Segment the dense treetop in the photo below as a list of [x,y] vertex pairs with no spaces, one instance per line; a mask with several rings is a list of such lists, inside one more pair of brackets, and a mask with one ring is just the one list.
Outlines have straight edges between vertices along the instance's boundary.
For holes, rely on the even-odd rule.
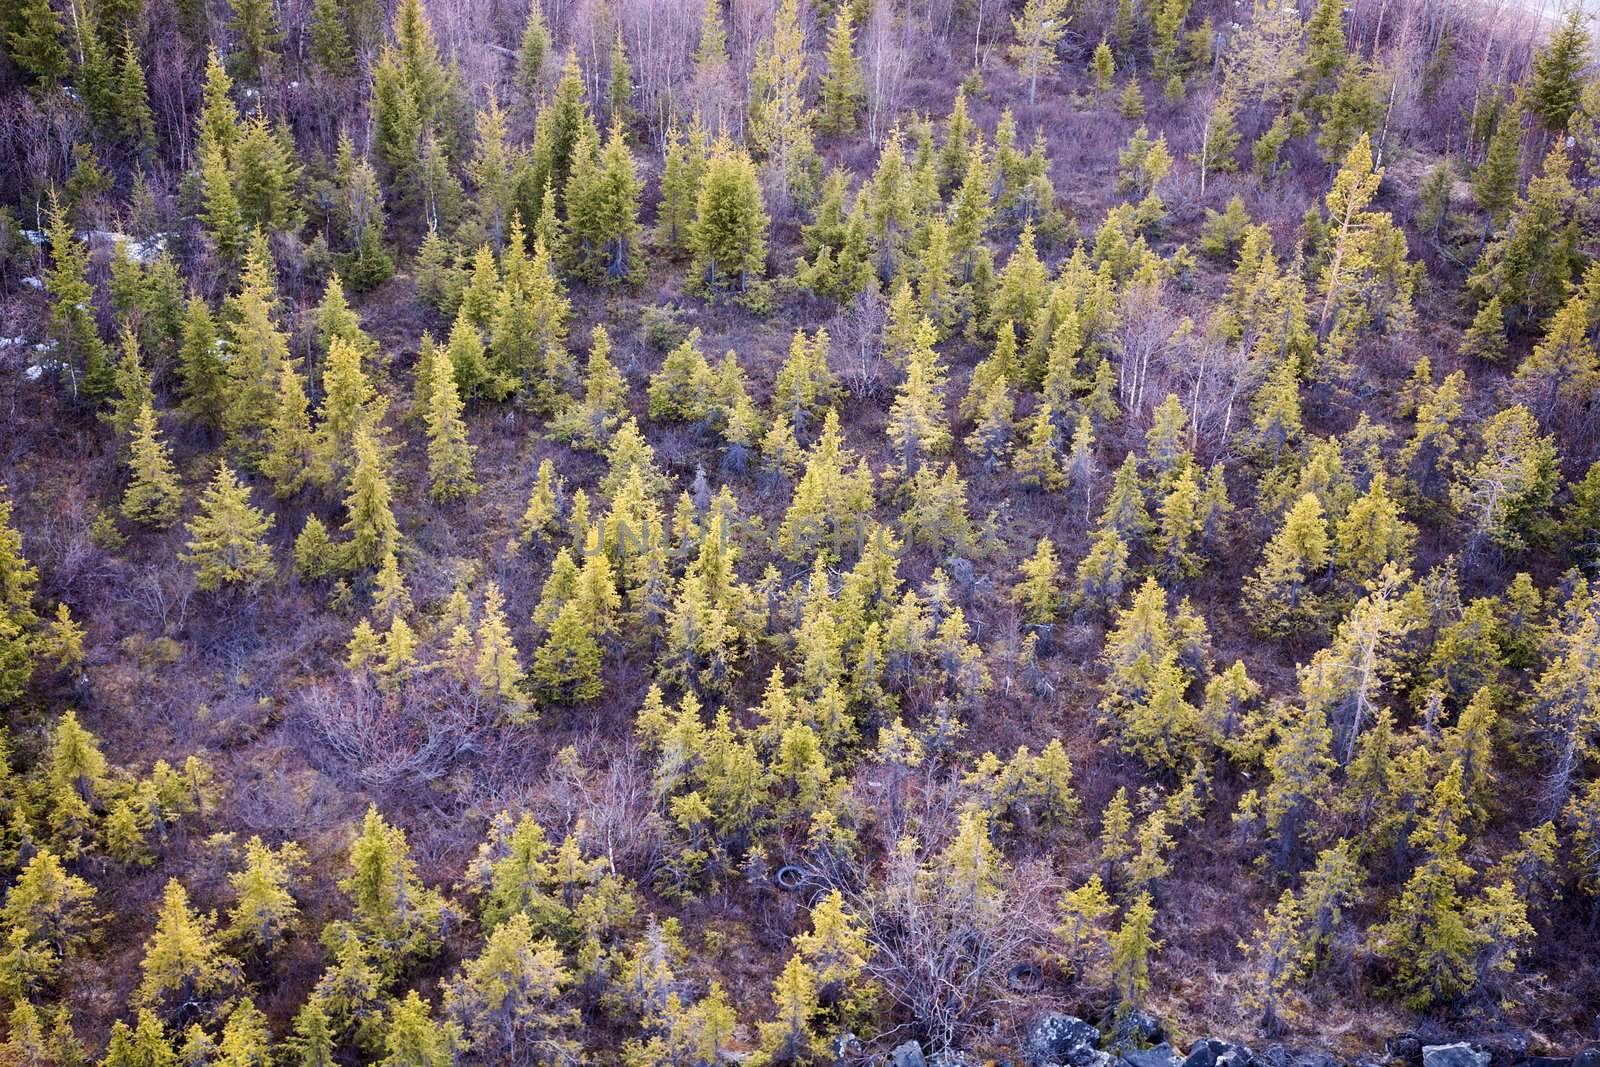
[[1600,98],[1589,22],[1457,7],[1117,0],[675,0],[436,4],[415,0],[19,0],[0,12],[0,619],[0,1062],[61,1067],[333,1065],[827,1063],[918,1041],[927,1052],[1013,1060],[1028,1020],[1060,1008],[1129,1036],[1146,1013],[1169,1030],[1368,1053],[1400,1034],[1526,1029],[1529,1052],[1575,1050],[1600,994],[1600,576]]

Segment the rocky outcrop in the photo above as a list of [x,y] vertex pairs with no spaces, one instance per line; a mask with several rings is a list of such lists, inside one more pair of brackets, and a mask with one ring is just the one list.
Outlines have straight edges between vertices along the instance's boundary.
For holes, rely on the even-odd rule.
[[1125,1052],[1122,1057],[1122,1062],[1130,1067],[1181,1067],[1186,1060],[1170,1044],[1163,1042],[1150,1048]]
[[1254,1057],[1252,1051],[1248,1047],[1215,1038],[1204,1038],[1194,1044],[1183,1063],[1183,1067],[1250,1067]]
[[1099,1029],[1077,1017],[1052,1012],[1040,1018],[1030,1029],[1023,1046],[1022,1057],[1028,1067],[1091,1067],[1106,1056],[1097,1049],[1101,1035]]
[[1489,1053],[1464,1042],[1448,1044],[1424,1046],[1422,1050],[1423,1067],[1489,1067],[1491,1057]]
[[[1466,1041],[1423,1043],[1416,1034],[1390,1042],[1387,1049],[1366,1057],[1342,1058],[1320,1049],[1297,1050],[1277,1044],[1255,1051],[1239,1043],[1208,1036],[1192,1043],[1186,1055],[1167,1041],[1160,1020],[1136,1010],[1112,1020],[1107,1033],[1075,1016],[1058,1013],[1044,1014],[1029,1028],[1020,1051],[1024,1067],[1335,1067],[1381,1065],[1385,1067],[1600,1067],[1600,1048],[1586,1049],[1571,1057],[1530,1056],[1527,1041],[1506,1040],[1502,1034]],[[903,1064],[891,1056],[891,1067],[923,1067],[922,1063]]]
[[893,1049],[889,1055],[889,1067],[926,1067],[926,1061],[920,1046],[914,1041],[907,1041]]

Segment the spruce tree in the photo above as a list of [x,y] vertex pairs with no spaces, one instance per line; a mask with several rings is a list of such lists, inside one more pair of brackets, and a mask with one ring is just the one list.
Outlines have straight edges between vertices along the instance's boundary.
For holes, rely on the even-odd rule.
[[252,243],[245,265],[240,292],[229,301],[231,344],[227,362],[229,398],[222,422],[233,446],[253,460],[261,455],[262,439],[275,410],[280,364],[288,358],[288,339],[277,326],[278,300],[264,241]]
[[1532,74],[1524,100],[1524,106],[1550,133],[1561,133],[1578,106],[1583,87],[1583,71],[1587,68],[1590,56],[1590,39],[1587,16],[1581,5],[1572,5],[1547,43],[1535,58]]
[[850,133],[857,128],[860,110],[864,97],[864,84],[858,60],[854,51],[854,9],[847,4],[838,8],[828,34],[826,53],[826,70],[822,78],[821,91],[822,100],[818,125],[822,132],[838,136]]
[[134,428],[129,461],[132,478],[123,496],[120,512],[129,520],[159,527],[167,526],[176,520],[182,496],[168,446],[161,440],[156,415],[150,404],[146,403],[141,409]]
[[1486,244],[1466,283],[1477,299],[1486,302],[1495,297],[1501,301],[1508,328],[1534,328],[1565,302],[1580,263],[1575,251],[1578,238],[1577,197],[1563,143],[1559,139],[1544,161],[1541,173],[1530,181],[1524,195],[1518,201],[1503,232]]
[[11,28],[10,38],[5,42],[7,56],[33,83],[34,90],[42,95],[55,88],[70,72],[69,56],[62,42],[64,29],[61,19],[48,0],[22,0],[17,12],[5,21]]
[[1408,841],[1420,858],[1404,889],[1391,905],[1391,919],[1373,930],[1374,947],[1395,969],[1395,988],[1409,1006],[1420,1009],[1442,1000],[1449,1000],[1469,991],[1475,983],[1471,962],[1481,946],[1478,933],[1468,925],[1462,890],[1473,872],[1460,854],[1467,840],[1460,826],[1468,814],[1462,793],[1462,769],[1454,764],[1433,789],[1429,804]]
[[933,350],[925,346],[911,359],[906,376],[891,406],[887,434],[895,449],[898,470],[903,478],[913,478],[929,458],[941,455],[949,449],[951,438],[945,413],[942,373]]
[[996,378],[975,414],[977,423],[966,441],[967,447],[981,460],[986,470],[993,472],[1004,468],[1011,453],[1014,434],[1013,418],[1014,404],[1009,383],[1004,377]]
[[301,377],[286,358],[279,364],[277,393],[274,411],[265,433],[265,449],[260,468],[261,472],[273,482],[275,493],[282,498],[294,495],[316,469],[316,457],[305,389]]
[[271,577],[275,570],[270,548],[262,540],[274,524],[275,519],[250,505],[248,488],[240,482],[226,463],[221,463],[214,479],[201,495],[198,514],[186,527],[190,537],[185,558],[195,571],[197,587],[207,592],[235,584],[255,588]]
[[823,1051],[823,1040],[812,1031],[811,1019],[819,1010],[816,974],[798,954],[791,957],[774,982],[772,994],[775,1016],[772,1021],[761,1024],[761,1053],[773,1061],[801,1065],[811,1063],[819,1059]]
[[1320,0],[1306,26],[1306,45],[1303,74],[1312,93],[1321,93],[1344,68],[1349,60],[1349,52],[1345,37],[1343,0]]
[[1110,91],[1114,82],[1116,68],[1114,56],[1106,38],[1102,37],[1093,54],[1091,62],[1091,71],[1094,77],[1095,96],[1099,97]]
[[229,881],[236,895],[234,906],[230,909],[225,930],[229,938],[264,956],[270,956],[298,914],[299,907],[289,889],[293,875],[305,862],[304,850],[291,841],[275,849],[269,847],[257,836],[244,843],[244,868],[229,875]]
[[1120,1005],[1124,1008],[1138,1008],[1149,986],[1149,956],[1163,947],[1163,942],[1154,939],[1153,932],[1155,914],[1149,893],[1141,893],[1125,911],[1121,925],[1111,937],[1109,964]]
[[1023,609],[1024,619],[1029,624],[1048,624],[1053,622],[1060,608],[1060,564],[1053,544],[1048,537],[1040,539],[1033,556],[1023,562],[1020,568],[1021,580],[1013,589],[1013,597]]
[[242,212],[224,150],[219,144],[203,142],[199,149],[203,204],[201,214],[206,230],[218,253],[227,265],[237,263],[246,242],[244,222]]
[[609,81],[607,97],[607,116],[613,127],[625,128],[632,122],[634,115],[631,101],[635,90],[632,67],[628,57],[620,22],[614,35],[608,59]]
[[275,7],[267,0],[236,0],[232,5],[233,15],[229,28],[233,31],[237,44],[230,56],[235,76],[249,82],[262,83],[280,60],[277,51],[281,36],[278,28]]
[[675,256],[681,256],[690,251],[690,237],[697,206],[699,189],[708,161],[708,151],[704,127],[697,121],[686,134],[675,125],[669,127],[666,136],[665,156],[660,183],[660,203],[657,209],[656,240]]
[[327,359],[323,368],[322,386],[323,398],[315,441],[318,481],[327,484],[341,484],[356,463],[355,442],[360,433],[373,431],[383,413],[384,403],[363,370],[362,350],[338,335],[329,338]]
[[580,146],[566,194],[568,232],[576,274],[591,281],[617,284],[635,280],[642,269],[638,216],[641,184],[620,123],[613,123],[603,150]]
[[552,42],[542,11],[542,0],[530,0],[528,14],[521,37],[518,55],[518,79],[525,94],[530,100],[536,97],[543,84],[545,65],[551,50]]
[[10,936],[6,956],[8,981],[22,987],[46,984],[56,979],[60,963],[89,939],[98,918],[93,902],[96,891],[88,882],[68,872],[51,849],[43,848],[31,857],[17,874],[0,913]]
[[471,673],[480,694],[496,708],[514,720],[520,717],[524,703],[522,695],[524,672],[503,613],[503,599],[497,585],[491,581],[485,591],[481,616],[474,639],[475,647]]
[[1558,458],[1553,438],[1539,435],[1537,422],[1525,406],[1515,405],[1497,412],[1482,428],[1482,453],[1477,463],[1461,469],[1459,478],[1451,490],[1451,500],[1470,529],[1466,555],[1470,562],[1488,543],[1511,553],[1527,548],[1530,536],[1541,536],[1556,485]]
[[125,142],[141,151],[147,151],[155,147],[154,119],[150,108],[148,90],[140,59],[140,55],[131,30],[125,30],[116,94],[118,115],[118,130]]
[[146,944],[141,967],[141,980],[134,998],[138,1004],[164,1014],[174,1007],[188,1007],[195,1002],[203,1004],[226,996],[238,982],[238,964],[223,954],[215,940],[209,918],[192,910],[187,892],[175,877],[167,882],[153,932]]
[[65,210],[51,191],[47,231],[53,265],[45,274],[44,285],[51,298],[50,333],[69,365],[75,366],[74,388],[92,400],[106,396],[112,385],[109,361],[95,321],[92,290],[87,274],[89,259],[87,247],[77,240]]
[[410,990],[403,999],[393,1002],[386,1019],[383,1046],[386,1056],[378,1062],[384,1067],[449,1067],[453,1061],[454,1028],[440,1026],[433,1018],[428,1007],[415,990]]
[[601,692],[600,668],[602,652],[578,601],[574,599],[564,605],[554,619],[548,635],[536,652],[532,678],[545,698],[558,703],[583,703],[595,699]]
[[382,446],[369,428],[362,426],[356,431],[353,448],[355,463],[345,501],[347,516],[343,529],[349,536],[343,555],[344,564],[348,569],[361,570],[376,566],[386,555],[395,552],[399,544],[399,530],[391,508],[392,490],[388,477]]
[[1060,488],[1065,483],[1058,451],[1058,433],[1053,420],[1053,411],[1047,403],[1038,408],[1030,421],[1025,440],[1013,458],[1012,467],[1024,488],[1037,492],[1046,492]]
[[440,374],[433,386],[426,422],[428,437],[428,464],[431,494],[435,500],[446,501],[476,492],[477,486],[472,474],[473,458],[477,449],[468,442],[466,426],[462,418],[462,406],[453,374]]
[[336,569],[337,553],[326,526],[316,514],[309,514],[292,548],[295,571],[304,579],[313,580],[323,578]]
[[349,850],[349,875],[338,884],[350,901],[351,913],[350,926],[375,963],[391,972],[400,965],[430,952],[436,947],[442,902],[437,893],[421,885],[404,830],[389,824],[373,806],[368,807],[360,831]]
[[110,408],[102,415],[119,444],[132,433],[141,410],[154,402],[150,372],[144,367],[136,336],[132,329],[125,326],[121,340],[121,355],[112,373],[113,395]]
[[1321,305],[1317,329],[1336,353],[1349,343],[1353,335],[1376,321],[1392,332],[1410,321],[1412,292],[1415,286],[1415,267],[1406,263],[1404,237],[1387,214],[1369,209],[1383,176],[1382,169],[1374,169],[1368,137],[1364,132],[1349,150],[1325,200],[1328,219],[1327,253],[1317,281]]
[[310,24],[311,56],[322,73],[333,79],[343,78],[353,70],[356,60],[340,0],[314,0]]
[[202,106],[197,122],[197,154],[203,159],[208,151],[219,150],[224,166],[239,131],[239,113],[231,98],[232,82],[216,50],[212,49],[208,54],[202,93]]
[[693,256],[690,271],[694,284],[714,293],[729,289],[744,291],[764,274],[768,220],[753,164],[745,152],[720,139],[709,158],[700,186],[689,241]]
[[513,1060],[526,1048],[538,1048],[551,1058],[577,1054],[577,1044],[562,1033],[577,1024],[577,1009],[561,1006],[561,994],[574,980],[555,941],[535,935],[536,928],[528,914],[517,913],[491,933],[480,956],[465,963],[459,976],[446,988],[444,1010],[478,1055]]
[[1303,631],[1315,621],[1320,610],[1320,600],[1312,587],[1328,560],[1328,534],[1322,504],[1314,494],[1305,493],[1285,516],[1282,526],[1266,547],[1262,564],[1254,574],[1246,580],[1244,598],[1258,631],[1269,636],[1284,636]]
[[1515,201],[1521,174],[1521,124],[1519,115],[1508,111],[1502,115],[1496,127],[1483,162],[1473,176],[1472,187],[1474,198],[1487,219],[1485,233],[1504,223]]

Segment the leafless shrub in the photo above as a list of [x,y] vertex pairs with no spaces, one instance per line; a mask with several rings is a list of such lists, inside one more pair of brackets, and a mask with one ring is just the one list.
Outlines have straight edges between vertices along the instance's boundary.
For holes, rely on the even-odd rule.
[[133,605],[143,619],[156,622],[162,634],[184,629],[195,588],[193,571],[187,566],[169,567],[148,567],[128,584],[121,599]]
[[405,783],[418,786],[440,779],[462,760],[486,747],[495,731],[494,711],[468,688],[440,672],[413,678],[399,692],[386,692],[365,675],[353,675],[341,681],[316,684],[303,691],[294,712],[335,760],[363,785],[381,790]]
[[[7,202],[40,200],[50,185],[59,185],[71,170],[73,144],[89,139],[81,112],[65,94],[57,92],[40,100],[28,93],[11,93],[0,98],[0,196]],[[35,224],[24,215],[24,222]]]
[[1118,378],[1119,397],[1123,406],[1136,420],[1142,417],[1146,405],[1157,400],[1156,382],[1176,351],[1183,324],[1182,317],[1166,297],[1163,284],[1134,282],[1126,289],[1121,302],[1120,324],[1114,340]]
[[853,395],[859,399],[869,399],[878,395],[887,385],[887,368],[882,358],[882,332],[886,319],[886,306],[882,293],[870,288],[842,307],[827,326],[832,342],[832,362]]
[[892,0],[873,0],[862,34],[860,50],[867,97],[867,133],[869,141],[875,144],[882,139],[899,110],[901,91],[910,50],[907,44],[907,29],[903,16],[897,14]]
[[552,814],[549,823],[582,833],[582,843],[596,855],[605,855],[612,870],[640,871],[649,866],[661,849],[663,829],[654,802],[649,773],[636,747],[630,744],[619,750],[592,740],[572,750],[577,759],[556,759],[547,778],[546,805]]
[[965,1048],[996,1005],[1007,996],[1005,981],[1008,970],[1029,959],[1048,937],[1042,872],[1025,867],[1006,875],[989,903],[976,903],[970,895],[955,890],[947,874],[931,872],[912,850],[902,849],[891,854],[881,887],[856,895],[852,903],[873,949],[865,970],[885,988],[891,1001],[912,1021],[916,1031],[937,1049]]
[[[801,895],[837,890],[860,921],[872,950],[866,969],[918,1034],[936,1050],[965,1047],[999,1004],[1007,999],[1006,975],[1016,964],[1030,961],[1051,936],[1047,895],[1052,883],[1048,870],[1031,865],[1008,868],[962,850],[946,851],[956,836],[964,793],[957,778],[930,764],[919,772],[891,766],[860,775],[853,786],[860,801],[888,815],[880,825],[885,869],[869,874],[854,857],[824,849],[809,855],[801,864]],[[904,792],[914,798],[902,804]]]
[[618,15],[632,64],[637,95],[635,105],[647,121],[653,138],[661,142],[669,122],[681,111],[679,99],[692,74],[692,58],[699,39],[701,18],[704,6],[691,0],[639,0],[618,7]]

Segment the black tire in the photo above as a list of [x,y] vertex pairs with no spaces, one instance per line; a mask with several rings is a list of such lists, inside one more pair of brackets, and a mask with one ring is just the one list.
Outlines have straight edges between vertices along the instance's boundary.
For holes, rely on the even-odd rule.
[[1022,993],[1033,993],[1043,988],[1044,978],[1042,971],[1037,965],[1030,963],[1021,963],[1010,968],[1006,975],[1007,986],[1014,991]]

